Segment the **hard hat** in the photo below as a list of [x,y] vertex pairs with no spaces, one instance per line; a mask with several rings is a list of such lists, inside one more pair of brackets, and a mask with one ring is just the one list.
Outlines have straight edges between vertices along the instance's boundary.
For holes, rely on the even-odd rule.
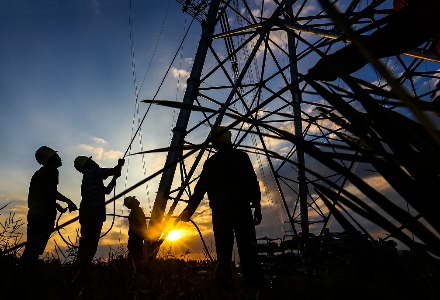
[[[212,140],[212,144],[218,144],[220,145],[227,144],[231,143],[231,132],[228,130],[226,130],[226,127],[222,126],[214,126],[211,132],[211,136],[216,136],[214,140]],[[216,135],[221,132],[223,132],[219,135]]]
[[46,146],[41,146],[35,153],[35,157],[38,163],[42,164],[48,160],[49,158],[55,154],[56,154],[56,151],[51,148]]
[[92,157],[82,156],[78,156],[74,161],[74,167],[80,172],[82,172],[86,164],[91,158]]
[[129,196],[124,199],[124,204],[126,207],[131,209],[131,207],[133,203],[134,200],[135,202],[136,198],[133,196]]

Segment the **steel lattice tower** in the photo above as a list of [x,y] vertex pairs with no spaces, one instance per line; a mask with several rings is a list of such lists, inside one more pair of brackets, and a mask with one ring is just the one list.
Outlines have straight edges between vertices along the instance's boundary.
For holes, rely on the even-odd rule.
[[[344,131],[328,120],[328,115],[335,113],[320,91],[310,86],[304,79],[304,75],[321,57],[333,52],[349,43],[317,0],[287,1],[249,1],[233,0],[227,1],[214,0],[210,1],[178,1],[184,6],[184,10],[202,23],[202,32],[198,48],[171,143],[171,149],[177,149],[185,145],[201,144],[208,138],[211,127],[217,123],[230,127],[235,138],[234,145],[250,153],[261,182],[265,187],[262,199],[277,208],[280,221],[287,220],[295,236],[298,232],[319,234],[327,225],[332,215],[312,186],[316,182],[327,186],[329,181],[338,186],[340,190],[346,188],[348,183],[346,177],[325,166],[302,149],[302,143],[274,137],[273,127],[290,132],[298,141],[302,140],[313,143],[323,151],[329,153],[340,165],[348,170],[354,170],[358,164],[344,158],[345,154],[353,154],[337,133]],[[384,62],[401,86],[407,87],[412,97],[428,100],[435,88],[432,83],[438,76],[437,72],[439,59],[428,52],[426,43],[420,48],[400,56],[387,58]],[[210,152],[202,148],[189,159],[183,160],[163,173],[153,210],[150,228],[162,222],[169,199],[180,199],[184,193],[191,193],[190,185],[200,172],[201,163]],[[351,1],[333,1],[354,30],[365,29],[365,35],[381,26],[380,20],[392,12],[389,1],[380,0],[374,1],[355,0]],[[352,75],[384,104],[389,100],[382,91],[390,89],[387,84],[370,66]],[[321,84],[325,90],[355,104],[355,95],[342,80]],[[183,150],[173,150],[168,153],[166,165],[176,163],[182,156]],[[176,170],[180,163],[179,185],[173,186]],[[172,215],[177,201],[166,214]]]

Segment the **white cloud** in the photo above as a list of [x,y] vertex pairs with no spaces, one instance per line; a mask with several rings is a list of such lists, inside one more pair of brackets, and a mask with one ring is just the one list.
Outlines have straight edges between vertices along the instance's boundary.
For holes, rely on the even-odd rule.
[[194,62],[194,58],[190,57],[186,58],[184,60],[187,64],[192,66]]
[[184,69],[178,69],[174,67],[172,67],[171,70],[171,74],[174,78],[179,80],[179,88],[185,88],[186,86],[186,81],[189,77],[190,76],[190,72]]
[[95,143],[100,144],[107,144],[107,140],[106,142],[104,139],[96,137],[94,137],[92,138]]
[[80,147],[79,148],[87,153],[84,154],[91,154],[94,160],[101,160],[104,150],[102,147],[94,147],[89,145],[83,144],[82,144],[78,146]]
[[117,159],[122,157],[123,155],[124,154],[120,151],[114,150],[105,150],[104,148],[91,146],[91,145],[82,144],[78,146],[81,150],[85,152],[83,155],[91,155],[94,160],[99,161],[106,161],[117,160]]
[[123,154],[121,151],[113,150],[108,150],[103,153],[103,159],[106,160],[116,160],[120,158],[122,158]]
[[189,71],[188,71],[184,69],[178,69],[174,67],[171,68],[171,73],[173,77],[177,79],[178,78],[185,78],[185,79],[189,78],[190,74]]

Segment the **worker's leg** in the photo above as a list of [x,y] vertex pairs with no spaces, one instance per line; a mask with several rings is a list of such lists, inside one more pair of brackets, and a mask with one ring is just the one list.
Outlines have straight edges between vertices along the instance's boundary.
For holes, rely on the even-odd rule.
[[27,243],[25,249],[21,258],[23,263],[29,267],[33,265],[37,262],[39,255],[43,254],[51,233],[54,227],[54,220],[49,216],[41,216],[37,215],[29,214],[27,218],[28,222],[27,229]]
[[213,211],[212,218],[214,235],[215,239],[218,264],[216,271],[216,278],[220,287],[224,289],[228,289],[232,288],[232,267],[231,267],[234,236],[233,230],[230,219],[225,217],[223,214]]
[[143,267],[145,266],[146,260],[145,250],[142,237],[137,236],[129,236],[127,247],[129,251],[128,256],[133,262],[135,269],[135,273],[137,273],[141,272]]
[[239,252],[241,268],[244,276],[244,281],[245,285],[250,285],[259,287],[263,287],[264,283],[264,279],[258,257],[256,236],[252,213],[249,208],[246,212],[243,212],[237,220],[235,228],[234,228]]
[[81,236],[79,240],[79,244],[77,260],[77,264],[82,267],[90,264],[93,258],[96,253],[103,223],[101,220],[97,220],[92,218],[86,218],[80,219],[81,229]]

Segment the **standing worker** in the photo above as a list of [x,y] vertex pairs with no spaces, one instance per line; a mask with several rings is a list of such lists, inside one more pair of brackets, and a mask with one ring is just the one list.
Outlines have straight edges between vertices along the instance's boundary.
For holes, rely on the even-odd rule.
[[[218,264],[216,272],[216,279],[220,289],[224,292],[233,291],[232,272],[232,253],[235,233],[245,287],[251,291],[257,291],[263,287],[264,280],[258,258],[255,225],[259,225],[262,219],[261,208],[261,194],[258,181],[249,157],[245,152],[233,148],[231,142],[231,131],[226,131],[224,127],[219,126],[212,129],[212,145],[219,150],[205,162],[202,172],[187,206],[180,216],[181,221],[188,222],[206,193],[210,201],[209,204],[212,210],[212,218]],[[255,210],[252,216],[252,206]]]
[[[83,275],[87,275],[87,270],[96,252],[103,224],[106,218],[105,195],[110,194],[113,188],[116,184],[116,180],[121,174],[121,169],[125,161],[124,159],[119,159],[117,165],[113,168],[100,168],[98,164],[90,157],[82,156],[78,156],[74,162],[74,166],[83,176],[81,187],[81,193],[82,199],[80,204],[79,217],[79,221],[81,225],[80,234],[79,245],[76,264],[83,271]],[[103,180],[107,179],[110,176],[114,176],[108,186],[104,186]]]
[[130,210],[129,219],[128,244],[129,257],[133,260],[137,273],[141,270],[146,261],[146,257],[144,245],[144,241],[147,237],[147,227],[145,214],[140,206],[140,202],[133,196],[129,196],[124,199],[124,205]]
[[62,164],[62,160],[56,151],[46,146],[42,146],[36,151],[35,155],[36,161],[43,166],[32,176],[29,188],[28,201],[28,213],[27,218],[28,222],[27,229],[27,242],[21,259],[26,267],[31,267],[37,262],[39,255],[43,254],[45,247],[54,228],[57,211],[63,212],[67,211],[56,202],[58,200],[67,203],[70,212],[77,210],[77,206],[69,199],[56,190],[59,182],[59,174],[58,169]]

